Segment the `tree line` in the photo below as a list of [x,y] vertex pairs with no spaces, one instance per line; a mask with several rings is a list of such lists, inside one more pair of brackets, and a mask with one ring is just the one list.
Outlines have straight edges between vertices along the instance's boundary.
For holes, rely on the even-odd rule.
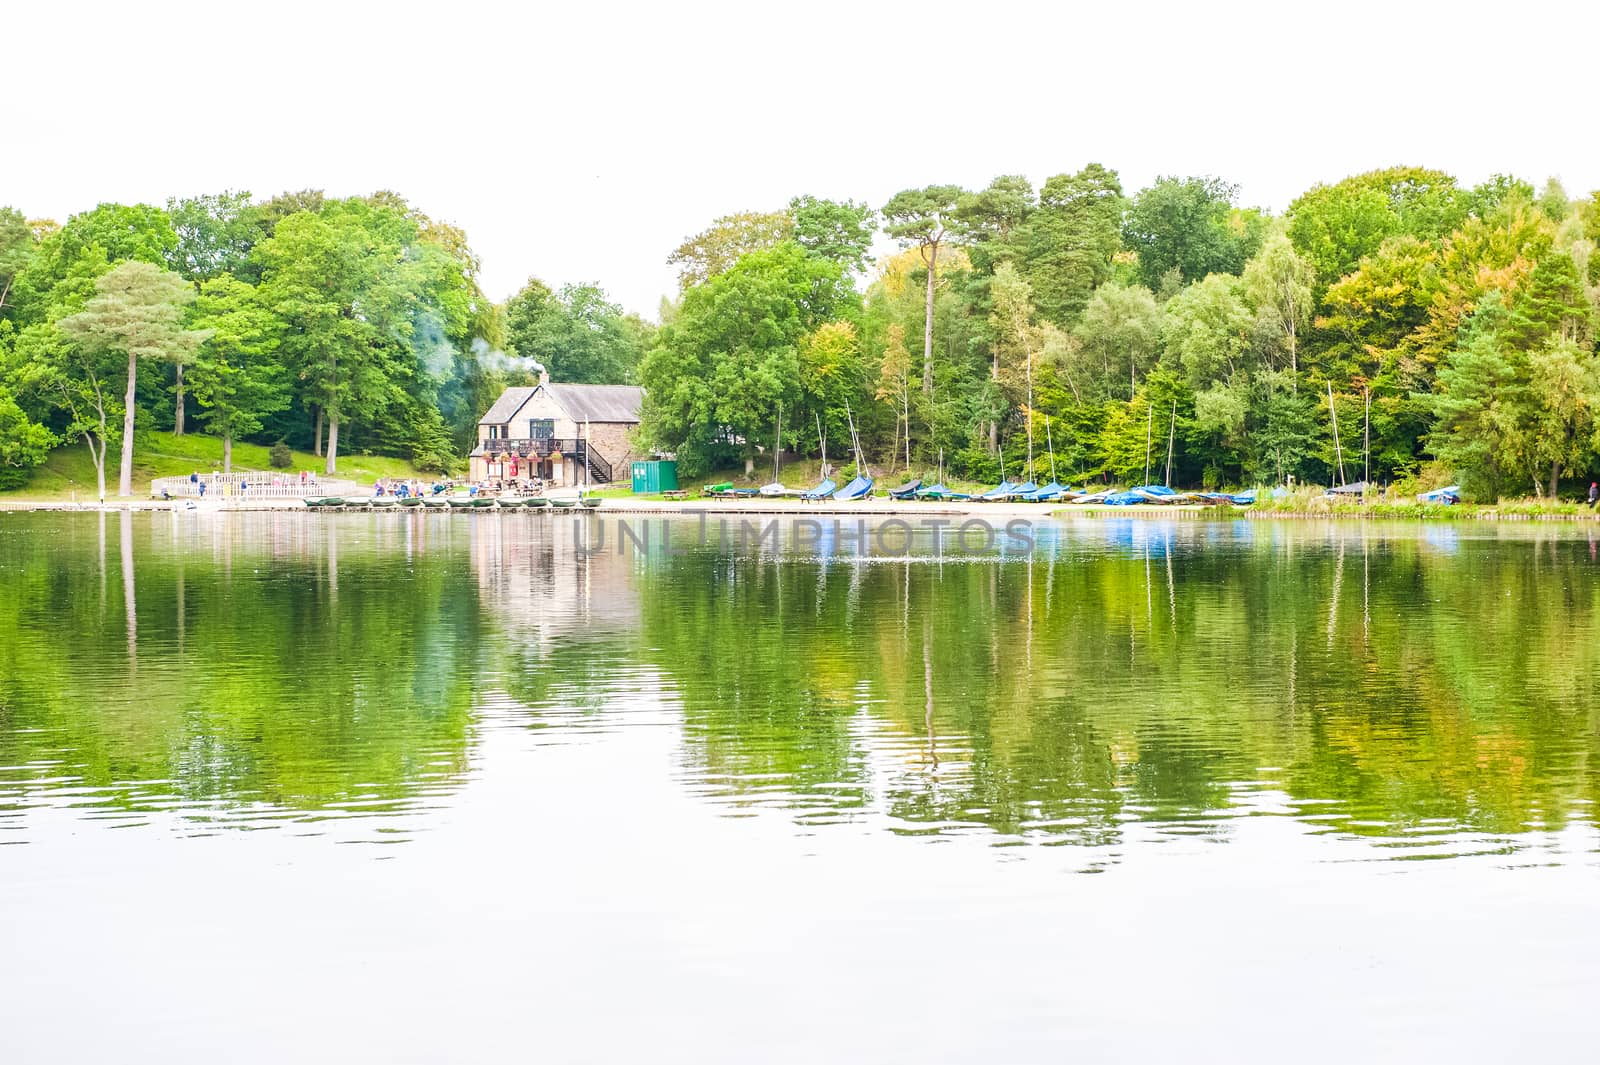
[[[644,441],[676,455],[689,474],[746,462],[772,446],[781,417],[786,449],[843,456],[859,448],[877,471],[942,468],[978,481],[1048,472],[1050,454],[1062,479],[1166,480],[1183,485],[1460,479],[1477,498],[1530,492],[1549,497],[1595,462],[1600,381],[1594,331],[1600,299],[1600,197],[1573,200],[1554,179],[1541,189],[1504,175],[1468,188],[1441,171],[1401,166],[1309,189],[1280,216],[1239,204],[1237,187],[1213,177],[1164,177],[1130,197],[1114,171],[1096,164],[1043,182],[1003,175],[977,191],[942,184],[902,191],[880,206],[798,197],[783,210],[725,215],[673,252],[683,284],[638,372],[647,390]],[[861,292],[869,249],[879,228],[902,249],[882,260]]]
[[[640,446],[676,455],[686,476],[757,461],[781,434],[785,452],[864,460],[876,473],[937,469],[980,481],[1008,476],[1197,485],[1459,479],[1476,498],[1554,493],[1596,461],[1600,200],[1502,175],[1468,188],[1441,171],[1402,166],[1312,187],[1279,216],[1240,204],[1237,187],[1214,177],[1164,177],[1130,196],[1114,170],[1094,164],[1043,182],[1002,175],[980,190],[940,184],[902,191],[881,205],[798,196],[780,209],[723,215],[670,253],[681,283],[654,324],[622,311],[596,284],[528,284],[502,305],[485,297],[467,235],[387,192],[340,199],[310,189],[260,200],[236,191],[147,205],[103,204],[59,224],[0,207],[0,488],[15,486],[60,443],[84,445],[104,480],[110,455],[125,493],[140,432],[201,430],[231,441],[286,442],[321,455],[332,473],[341,447],[408,457],[424,468],[450,470],[473,443],[476,420],[506,385],[531,382],[542,366],[557,380],[645,385]],[[873,261],[883,238],[899,250]]]
[[59,224],[0,207],[0,488],[18,487],[54,445],[79,442],[91,452],[104,496],[109,453],[116,456],[117,493],[129,496],[136,443],[141,431],[204,431],[222,438],[226,470],[234,440],[284,441],[324,457],[326,472],[333,475],[341,446],[406,457],[425,469],[451,470],[475,438],[475,421],[507,384],[527,383],[541,362],[568,380],[627,380],[651,340],[652,326],[622,312],[595,284],[576,284],[554,290],[535,279],[504,306],[487,299],[479,284],[479,261],[460,228],[434,220],[391,192],[339,199],[308,189],[257,201],[247,192],[227,192],[151,205],[103,204]]

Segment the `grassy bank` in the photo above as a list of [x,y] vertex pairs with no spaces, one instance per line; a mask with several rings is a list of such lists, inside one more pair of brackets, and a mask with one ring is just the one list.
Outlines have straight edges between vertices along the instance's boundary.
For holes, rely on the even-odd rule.
[[[147,498],[153,478],[186,475],[198,470],[201,474],[222,468],[222,440],[197,434],[146,433],[137,437],[134,455],[134,497]],[[96,471],[87,449],[82,443],[54,449],[45,463],[34,469],[26,486],[0,493],[0,501],[64,501],[72,498],[89,499],[96,494]],[[356,454],[339,456],[336,477],[367,483],[380,477],[409,478],[432,478],[403,459]],[[307,452],[292,452],[293,464],[288,470],[272,470],[267,446],[236,443],[233,449],[233,471],[287,474],[306,469],[322,474],[325,460]],[[107,496],[116,494],[118,454],[107,455]]]

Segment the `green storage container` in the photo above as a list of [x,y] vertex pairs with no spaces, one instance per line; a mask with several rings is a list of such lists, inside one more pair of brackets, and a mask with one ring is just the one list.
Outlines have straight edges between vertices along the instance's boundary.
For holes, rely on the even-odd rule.
[[637,494],[653,493],[678,490],[678,484],[675,461],[650,460],[632,462],[631,467],[632,491]]

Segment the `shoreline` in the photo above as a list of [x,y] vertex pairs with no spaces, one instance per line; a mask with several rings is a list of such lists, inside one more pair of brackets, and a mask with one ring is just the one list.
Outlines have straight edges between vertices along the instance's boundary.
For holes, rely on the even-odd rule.
[[[1340,505],[1338,509],[1286,510],[1252,506],[1147,505],[1111,506],[1100,504],[1071,505],[962,501],[923,502],[882,499],[852,502],[807,503],[796,499],[765,499],[637,500],[605,496],[594,510],[574,510],[569,513],[808,516],[905,517],[910,515],[1015,518],[1040,517],[1058,519],[1130,516],[1177,518],[1187,520],[1375,520],[1451,522],[1600,522],[1600,509],[1568,513],[1529,511],[1464,504],[1446,508],[1417,504]],[[127,499],[96,502],[0,500],[0,514],[38,512],[118,513],[123,512],[189,512],[179,501]],[[245,500],[235,498],[199,503],[196,514],[311,511],[299,497]],[[482,514],[483,510],[429,509],[416,512],[435,514]],[[412,508],[392,508],[398,513],[408,513]],[[503,513],[496,508],[483,508],[489,513]]]

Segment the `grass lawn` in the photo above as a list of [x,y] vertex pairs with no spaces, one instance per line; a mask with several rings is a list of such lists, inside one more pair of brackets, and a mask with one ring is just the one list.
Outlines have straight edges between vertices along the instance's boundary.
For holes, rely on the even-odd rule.
[[[151,480],[157,477],[184,476],[197,470],[203,473],[222,469],[222,440],[192,433],[180,437],[160,432],[141,434],[136,438],[134,456],[134,498],[149,498]],[[96,493],[96,473],[87,448],[80,443],[53,449],[46,462],[35,468],[26,486],[0,493],[0,500],[60,501],[72,498],[89,499]],[[431,479],[436,475],[420,472],[405,459],[357,454],[339,456],[336,477],[366,483],[381,477]],[[309,453],[294,451],[292,468],[277,472],[270,467],[268,446],[236,443],[233,449],[233,471],[296,474],[303,468],[322,474],[324,460]],[[107,455],[107,496],[116,495],[119,454],[114,451]]]

